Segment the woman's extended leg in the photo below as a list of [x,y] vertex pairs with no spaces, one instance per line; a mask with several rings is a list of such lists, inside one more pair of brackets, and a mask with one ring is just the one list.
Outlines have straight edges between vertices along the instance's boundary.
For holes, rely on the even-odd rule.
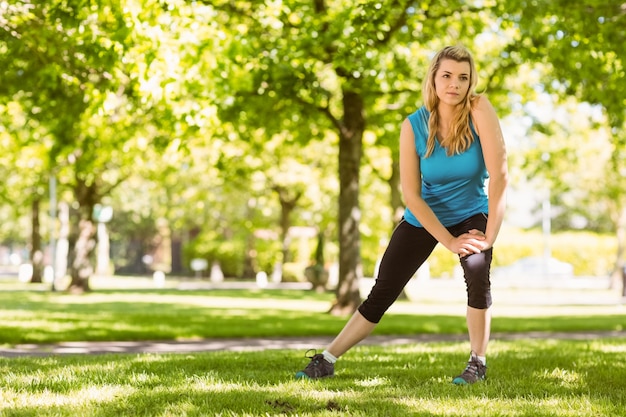
[[399,296],[408,281],[419,267],[428,257],[438,242],[424,229],[413,226],[403,220],[398,225],[394,231],[388,246],[382,258],[376,282],[367,298],[349,320],[341,331],[322,353],[310,357],[311,361],[307,367],[296,374],[296,378],[319,378],[334,375],[334,361],[370,334],[387,310]]
[[377,324],[369,321],[357,310],[351,317],[341,331],[329,345],[325,350],[330,353],[337,359],[355,345],[367,337],[373,330]]

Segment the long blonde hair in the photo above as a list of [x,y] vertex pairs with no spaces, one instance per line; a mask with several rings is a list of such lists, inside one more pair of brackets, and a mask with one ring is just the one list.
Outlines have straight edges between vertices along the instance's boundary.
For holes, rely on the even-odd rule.
[[479,95],[474,91],[477,84],[477,76],[474,61],[468,50],[461,46],[447,46],[438,52],[431,62],[423,86],[422,92],[424,105],[430,113],[428,124],[429,132],[425,157],[430,156],[434,150],[439,121],[439,114],[438,107],[439,99],[436,93],[435,82],[435,76],[442,60],[449,59],[459,62],[468,62],[470,66],[470,85],[466,96],[463,102],[459,104],[458,110],[454,116],[450,128],[450,134],[444,138],[439,138],[440,145],[445,148],[448,156],[463,152],[468,149],[474,139],[470,126],[470,114],[472,103]]

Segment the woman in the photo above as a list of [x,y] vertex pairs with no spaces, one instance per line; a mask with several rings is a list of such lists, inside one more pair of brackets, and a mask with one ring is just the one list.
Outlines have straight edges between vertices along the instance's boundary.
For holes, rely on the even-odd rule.
[[315,379],[334,375],[334,362],[353,346],[368,336],[417,270],[426,261],[438,242],[457,255],[464,272],[468,298],[466,316],[471,349],[470,358],[464,371],[453,379],[454,384],[471,384],[486,377],[486,355],[491,323],[490,307],[492,303],[489,274],[492,257],[492,248],[502,224],[505,208],[505,194],[508,178],[505,146],[497,115],[488,99],[475,93],[477,75],[472,55],[462,46],[449,46],[438,52],[431,63],[422,90],[424,105],[402,123],[400,139],[400,167],[402,192],[406,206],[404,217],[396,227],[381,261],[378,277],[370,293],[339,334],[321,354],[315,354],[306,368],[296,374],[297,378]]

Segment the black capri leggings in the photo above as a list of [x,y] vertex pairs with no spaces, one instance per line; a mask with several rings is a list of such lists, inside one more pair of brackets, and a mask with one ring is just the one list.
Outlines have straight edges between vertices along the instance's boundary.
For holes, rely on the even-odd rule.
[[[391,239],[381,261],[377,278],[373,287],[367,298],[357,309],[369,322],[378,323],[386,311],[396,300],[410,279],[431,254],[438,242],[426,229],[409,224],[406,220],[402,219],[393,232]],[[463,269],[468,297],[468,306],[479,309],[486,309],[492,305],[489,274],[492,257],[492,247],[486,251],[458,258]],[[485,232],[487,220],[487,215],[479,213],[456,225],[447,228],[453,236],[458,236],[472,229],[476,229]]]

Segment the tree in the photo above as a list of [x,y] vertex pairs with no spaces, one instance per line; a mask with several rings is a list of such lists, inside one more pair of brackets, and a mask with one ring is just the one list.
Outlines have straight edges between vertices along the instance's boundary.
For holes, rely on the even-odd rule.
[[509,1],[501,3],[501,11],[505,17],[519,27],[519,44],[510,48],[509,53],[523,59],[547,63],[549,67],[543,88],[547,91],[555,93],[563,97],[572,96],[589,103],[602,106],[607,117],[612,136],[613,151],[604,173],[605,187],[596,188],[598,200],[604,201],[611,215],[618,238],[618,251],[615,264],[614,279],[621,270],[623,262],[623,251],[626,244],[626,163],[626,132],[625,127],[626,113],[623,98],[626,94],[626,87],[623,81],[626,71],[624,61],[626,54],[626,35],[624,28],[626,21],[626,10],[622,1],[586,0],[574,3],[562,0],[552,1],[524,1]]
[[[20,94],[29,117],[39,122],[49,133],[52,140],[47,159],[51,175],[58,177],[62,190],[69,190],[67,199],[78,206],[73,212],[72,250],[70,256],[71,287],[80,291],[89,290],[89,278],[93,272],[92,257],[95,244],[94,207],[132,174],[135,160],[142,157],[147,148],[164,149],[172,142],[179,143],[197,131],[206,118],[197,98],[205,86],[197,86],[203,67],[214,62],[204,48],[210,45],[213,33],[210,29],[194,31],[190,26],[202,18],[210,21],[209,14],[194,14],[201,9],[187,5],[185,1],[170,2],[178,7],[163,7],[160,1],[142,0],[124,2],[83,0],[74,4],[59,0],[35,3],[21,2],[8,6],[2,20],[2,39],[6,45],[0,57],[5,82],[0,89],[0,95],[7,98]],[[204,54],[198,65],[176,65],[182,61],[186,64],[194,62],[199,52]],[[171,21],[176,21],[178,32],[170,27]]]
[[337,298],[330,312],[340,314],[353,312],[360,302],[358,280],[361,274],[360,246],[360,176],[363,139],[369,120],[380,120],[379,126],[388,131],[397,130],[401,119],[396,110],[406,116],[419,101],[420,82],[424,74],[430,53],[444,45],[471,39],[483,30],[490,10],[462,2],[422,2],[418,7],[411,1],[294,1],[276,3],[205,1],[219,11],[225,32],[231,34],[230,43],[225,50],[227,57],[219,71],[226,79],[222,87],[222,111],[219,116],[225,120],[237,120],[242,130],[263,127],[269,135],[277,131],[288,130],[305,141],[314,139],[321,133],[331,128],[338,138],[338,175],[340,184],[338,202],[339,282]]
[[[28,120],[20,101],[19,95],[13,99],[7,100],[5,105],[0,105],[0,116],[2,120],[0,129],[3,137],[2,145],[3,150],[1,175],[5,179],[2,183],[0,193],[4,202],[13,205],[15,217],[19,217],[26,210],[30,209],[30,226],[29,249],[32,268],[31,282],[42,282],[43,275],[44,259],[41,225],[41,215],[42,205],[46,200],[48,164],[46,154],[50,146],[50,139],[45,130],[36,120]],[[11,232],[14,237],[25,235],[21,230]],[[6,223],[13,223],[13,219],[9,219]]]

